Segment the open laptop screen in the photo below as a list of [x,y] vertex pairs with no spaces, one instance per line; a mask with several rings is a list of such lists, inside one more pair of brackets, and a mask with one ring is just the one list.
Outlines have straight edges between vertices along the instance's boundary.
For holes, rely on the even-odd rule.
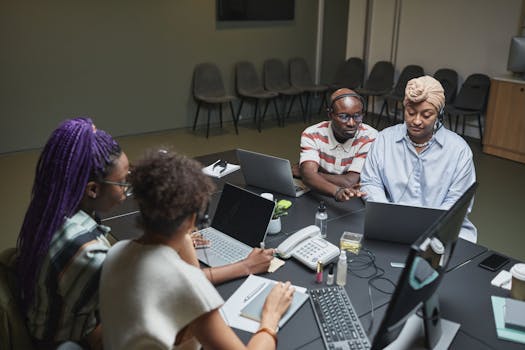
[[218,205],[213,218],[211,226],[216,229],[252,247],[259,247],[260,242],[264,241],[267,228],[273,214],[275,203],[258,195],[246,190],[227,183],[224,186]]

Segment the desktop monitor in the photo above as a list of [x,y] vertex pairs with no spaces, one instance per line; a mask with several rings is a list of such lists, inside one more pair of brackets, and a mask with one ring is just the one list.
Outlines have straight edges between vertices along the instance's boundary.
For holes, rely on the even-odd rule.
[[[424,329],[424,347],[433,348],[438,344],[451,343],[460,325],[440,318],[438,300],[435,293],[447,268],[464,219],[478,184],[474,183],[456,202],[451,208],[447,211],[432,225],[425,232],[417,241],[412,244],[403,270],[384,317],[372,345],[372,349],[382,349],[390,344],[394,348],[405,347],[409,344],[414,345],[413,339],[401,339],[412,331],[403,329],[411,327],[421,328],[421,322],[415,313],[422,308]],[[421,339],[417,339],[416,343],[420,343]],[[418,333],[415,338],[420,338]]]
[[525,79],[525,36],[516,36],[511,39],[507,67],[507,69],[522,79]]

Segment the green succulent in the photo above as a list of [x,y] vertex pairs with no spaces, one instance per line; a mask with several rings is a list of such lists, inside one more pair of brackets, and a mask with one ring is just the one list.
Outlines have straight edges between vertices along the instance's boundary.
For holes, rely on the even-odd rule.
[[276,219],[282,216],[288,215],[288,214],[287,210],[292,206],[292,202],[284,199],[280,199],[282,200],[277,201],[274,211],[272,219]]

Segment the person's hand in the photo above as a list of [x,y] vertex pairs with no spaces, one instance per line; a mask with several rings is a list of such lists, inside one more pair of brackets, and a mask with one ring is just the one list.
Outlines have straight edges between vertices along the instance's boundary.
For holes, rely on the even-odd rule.
[[277,283],[268,295],[263,306],[261,321],[261,327],[267,326],[273,329],[277,327],[278,323],[282,316],[287,310],[292,302],[295,289],[288,280],[286,283],[280,282]]
[[193,232],[192,234],[191,232],[191,237],[193,244],[193,245],[196,249],[201,248],[205,248],[210,247],[211,243],[210,241],[206,239],[198,232]]
[[334,195],[334,199],[339,202],[346,201],[356,197],[361,197],[366,195],[366,193],[361,191],[360,190],[360,183],[356,183],[358,184],[355,184],[350,187],[341,187],[336,191]]
[[247,269],[248,274],[255,274],[267,272],[273,257],[274,249],[266,249],[254,248],[250,253],[243,261],[243,262]]

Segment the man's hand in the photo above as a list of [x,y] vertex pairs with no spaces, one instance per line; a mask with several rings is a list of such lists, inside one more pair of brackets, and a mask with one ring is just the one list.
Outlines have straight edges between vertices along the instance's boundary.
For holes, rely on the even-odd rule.
[[356,197],[361,197],[366,195],[366,193],[360,191],[360,183],[356,183],[358,184],[355,184],[350,187],[342,187],[338,188],[334,195],[334,199],[339,202],[346,201]]
[[294,178],[301,178],[301,174],[300,165],[301,164],[297,163],[293,165],[292,166],[292,174]]

